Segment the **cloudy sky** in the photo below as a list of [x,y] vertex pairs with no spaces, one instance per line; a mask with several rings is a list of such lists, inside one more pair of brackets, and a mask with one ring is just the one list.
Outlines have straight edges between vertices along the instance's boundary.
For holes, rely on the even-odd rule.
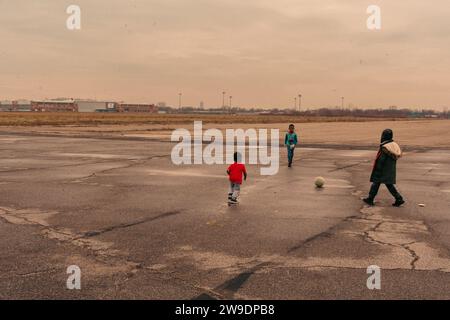
[[[450,6],[447,0],[424,1],[420,0],[221,0],[46,0],[0,0],[0,99],[70,97],[123,100],[131,102],[166,102],[172,105],[178,105],[178,92],[183,92],[183,105],[198,106],[201,100],[208,106],[221,106],[223,90],[232,95],[235,105],[251,107],[293,107],[295,95],[302,93],[304,107],[332,106],[340,104],[340,96],[346,96],[346,104],[362,107],[384,106],[432,107],[441,108],[450,104]],[[382,30],[372,32],[366,28],[367,7],[372,4],[380,5],[382,12]],[[82,29],[77,32],[66,29],[67,7],[72,4],[80,5]]]

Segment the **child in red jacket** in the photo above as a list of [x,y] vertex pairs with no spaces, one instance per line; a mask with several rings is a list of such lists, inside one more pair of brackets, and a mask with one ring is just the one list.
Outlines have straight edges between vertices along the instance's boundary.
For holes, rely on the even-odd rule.
[[240,191],[240,187],[242,183],[242,176],[244,176],[244,180],[248,179],[247,178],[246,166],[240,162],[238,158],[241,155],[236,152],[234,154],[234,163],[228,167],[227,172],[229,177],[230,185],[230,190],[228,194],[228,198],[229,202],[233,203],[237,203],[237,199],[239,196]]

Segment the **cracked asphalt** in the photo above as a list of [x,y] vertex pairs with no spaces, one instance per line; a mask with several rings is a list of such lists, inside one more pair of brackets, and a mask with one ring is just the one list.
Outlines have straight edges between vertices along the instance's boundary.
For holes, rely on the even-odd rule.
[[[282,167],[276,176],[260,176],[258,166],[248,166],[250,179],[243,185],[240,206],[229,207],[226,203],[227,187],[226,166],[174,166],[170,160],[171,143],[126,137],[118,139],[2,133],[0,140],[0,287],[0,299],[450,299],[450,150],[409,147],[398,165],[398,186],[408,202],[403,208],[391,208],[392,200],[386,190],[381,190],[375,207],[364,207],[360,199],[369,189],[368,179],[377,147],[343,145],[297,149],[294,168],[284,167],[285,149],[281,149]],[[79,265],[82,275],[82,290],[66,290],[66,268],[71,265]],[[381,290],[369,290],[366,284],[370,264],[381,267]],[[326,177],[325,189],[316,189],[313,184],[315,176]]]

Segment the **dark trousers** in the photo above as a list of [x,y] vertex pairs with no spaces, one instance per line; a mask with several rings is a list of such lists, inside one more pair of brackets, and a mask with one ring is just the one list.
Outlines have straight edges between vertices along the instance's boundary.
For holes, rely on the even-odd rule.
[[[401,200],[403,199],[401,195],[397,190],[393,184],[386,184],[386,186],[389,191],[396,200]],[[373,182],[369,192],[369,198],[374,199],[376,196],[379,190],[381,183],[379,183]]]
[[291,164],[293,160],[295,147],[294,150],[292,147],[291,149],[289,145],[287,148],[288,158],[288,162]]

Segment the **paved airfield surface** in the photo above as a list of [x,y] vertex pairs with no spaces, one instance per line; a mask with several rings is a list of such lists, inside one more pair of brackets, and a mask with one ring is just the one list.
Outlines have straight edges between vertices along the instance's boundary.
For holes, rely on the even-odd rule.
[[[79,299],[86,298],[169,299],[335,299],[450,298],[450,150],[409,150],[398,164],[398,187],[407,199],[407,206],[392,209],[390,196],[382,186],[376,207],[364,207],[360,199],[369,189],[368,179],[376,150],[357,149],[344,145],[337,148],[297,148],[293,169],[285,166],[285,149],[281,149],[281,168],[276,176],[260,176],[258,166],[249,166],[249,179],[243,186],[240,206],[229,207],[226,203],[227,189],[226,165],[174,166],[170,160],[171,143],[130,138],[114,139],[33,136],[16,134],[1,134],[0,142],[0,298]],[[66,268],[71,265],[80,266],[82,274],[82,290],[66,290]],[[381,267],[381,290],[369,290],[366,285],[370,264]],[[313,184],[315,176],[326,177],[325,189],[316,189]]]

